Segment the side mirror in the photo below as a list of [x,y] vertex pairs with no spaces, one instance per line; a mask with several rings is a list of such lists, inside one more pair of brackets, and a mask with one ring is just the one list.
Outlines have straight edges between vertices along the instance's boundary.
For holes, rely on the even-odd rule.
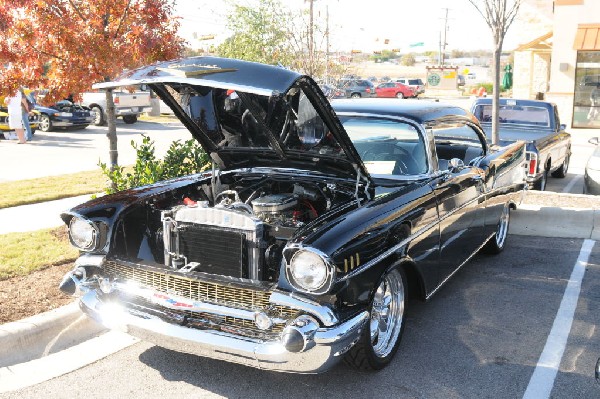
[[461,159],[457,158],[453,158],[449,161],[448,166],[448,170],[452,172],[457,172],[463,169],[465,166],[464,162]]
[[599,137],[594,137],[588,140],[589,143],[594,145],[598,145],[600,144],[600,140]]
[[560,127],[559,128],[561,131],[566,129],[566,124],[560,124]]

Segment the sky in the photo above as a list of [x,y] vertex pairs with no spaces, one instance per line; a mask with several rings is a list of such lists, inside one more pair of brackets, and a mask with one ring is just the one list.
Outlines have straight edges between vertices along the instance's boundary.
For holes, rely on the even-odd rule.
[[[456,50],[491,50],[493,42],[491,32],[482,17],[468,0],[314,0],[314,19],[320,19],[324,22],[327,8],[329,13],[331,51],[347,51],[355,49],[367,52],[388,49],[399,49],[403,52],[418,52],[439,49],[440,38],[444,33],[444,26],[446,22],[446,51]],[[194,48],[198,44],[218,44],[227,37],[226,22],[227,7],[224,1],[192,0],[176,0],[176,15],[181,16],[181,26],[180,33]],[[503,50],[511,50],[540,36],[551,30],[551,0],[525,0],[518,20],[510,27],[503,46]],[[292,8],[309,8],[309,3],[304,0],[283,0],[282,2]],[[194,33],[198,36],[215,35],[215,40],[208,42],[200,43],[193,38]],[[535,3],[545,5],[547,13],[540,13],[531,6]],[[422,46],[410,47],[417,43],[423,43]],[[237,0],[250,3],[254,0]]]

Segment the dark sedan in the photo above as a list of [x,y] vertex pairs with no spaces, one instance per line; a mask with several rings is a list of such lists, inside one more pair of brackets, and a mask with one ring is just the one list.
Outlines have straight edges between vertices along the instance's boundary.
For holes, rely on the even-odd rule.
[[47,107],[39,105],[35,105],[35,109],[40,112],[39,129],[45,132],[51,131],[56,128],[66,128],[83,129],[85,128],[94,121],[94,115],[89,108],[75,104],[67,100],[62,100],[51,106]]
[[159,63],[126,73],[120,80],[94,85],[98,89],[145,83],[166,102],[211,157],[213,165],[206,173],[183,177],[94,199],[63,214],[72,244],[82,252],[74,270],[66,275],[60,289],[81,295],[80,308],[96,321],[171,349],[275,371],[313,373],[325,371],[342,359],[357,369],[378,370],[389,364],[398,350],[405,325],[408,297],[427,300],[479,250],[499,254],[506,244],[511,211],[520,201],[524,188],[524,143],[514,143],[492,152],[474,115],[459,107],[430,102],[399,102],[395,99],[335,100],[330,103],[310,77],[278,67],[216,57],[196,57]]

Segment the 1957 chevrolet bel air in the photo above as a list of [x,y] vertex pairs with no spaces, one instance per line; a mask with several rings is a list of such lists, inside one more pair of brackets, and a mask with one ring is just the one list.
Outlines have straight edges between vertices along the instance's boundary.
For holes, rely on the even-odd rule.
[[96,321],[167,348],[270,370],[305,373],[324,372],[342,358],[359,369],[377,370],[387,366],[397,351],[405,325],[405,310],[408,298],[428,299],[479,250],[498,254],[506,244],[510,212],[520,201],[525,189],[525,150],[522,142],[491,150],[476,117],[461,108],[433,102],[378,99],[344,100],[330,104],[310,77],[277,67],[229,59],[198,57],[160,63],[129,72],[114,82],[97,84],[97,89],[145,83],[161,97],[213,159],[211,172],[183,177],[94,199],[63,214],[73,245],[82,251],[74,270],[66,275],[60,289],[81,296],[80,308]]

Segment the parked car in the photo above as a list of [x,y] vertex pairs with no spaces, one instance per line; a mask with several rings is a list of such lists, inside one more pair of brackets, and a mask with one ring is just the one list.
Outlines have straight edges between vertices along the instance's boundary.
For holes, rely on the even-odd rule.
[[464,87],[466,83],[465,80],[465,76],[463,75],[457,75],[457,88]]
[[[564,178],[568,170],[571,153],[571,135],[565,131],[566,126],[560,123],[559,115],[556,104],[543,101],[501,98],[499,113],[499,137],[501,146],[519,140],[527,142],[527,181],[532,188],[541,191],[545,190],[548,176]],[[473,102],[471,110],[480,121],[490,140],[491,140],[492,115],[492,98],[479,98]]]
[[377,86],[375,90],[377,97],[390,98],[390,97],[403,98],[409,98],[415,96],[414,90],[408,86],[401,83],[389,82],[387,83],[383,83]]
[[87,107],[75,104],[67,100],[62,100],[49,107],[38,105],[34,108],[40,113],[39,120],[39,126],[40,130],[47,132],[57,128],[73,128],[84,129],[90,124],[94,122],[95,116],[93,112]]
[[277,371],[314,373],[326,370],[343,358],[358,369],[378,370],[389,364],[398,348],[406,322],[405,309],[410,294],[425,301],[480,248],[496,254],[505,247],[511,213],[524,192],[524,145],[518,142],[492,152],[476,119],[460,107],[430,102],[399,102],[394,99],[334,100],[330,104],[311,78],[280,67],[213,57],[197,57],[160,63],[128,72],[124,79],[95,85],[104,88],[143,81],[176,110],[182,122],[215,162],[212,171],[170,180],[93,199],[62,214],[72,244],[82,252],[75,269],[64,277],[61,290],[81,294],[80,307],[93,320],[171,349]]
[[599,147],[600,140],[598,137],[594,137],[589,140],[589,143],[596,145],[596,148],[588,160],[585,167],[584,178],[584,185],[583,192],[584,194],[599,195],[600,193],[600,145]]
[[[10,129],[8,119],[9,118],[8,109],[5,107],[0,107],[0,134],[3,138],[8,139],[10,133],[14,132],[14,130]],[[29,115],[29,120],[30,126],[32,130],[32,134],[34,134],[38,128],[39,124],[39,117],[40,115],[38,111],[34,110]],[[3,96],[0,101],[3,105]]]
[[344,98],[347,96],[346,95],[345,91],[334,86],[327,84],[323,84],[319,86],[327,98],[332,99],[340,98]]
[[338,88],[345,91],[345,96],[348,98],[374,97],[376,96],[375,87],[371,81],[360,79],[342,79],[338,84]]
[[422,80],[423,79],[417,78],[398,78],[394,81],[401,83],[410,87],[414,89],[415,95],[415,97],[425,92],[425,85]]
[[[131,93],[126,91],[116,91],[112,93],[115,106],[115,113],[116,117],[121,117],[126,124],[132,124],[136,122],[140,114],[151,111],[151,97],[149,92],[143,91]],[[103,92],[87,92],[82,94],[82,100],[81,105],[90,108],[94,115],[94,125],[99,126],[104,125],[107,119],[106,110],[106,94]]]

